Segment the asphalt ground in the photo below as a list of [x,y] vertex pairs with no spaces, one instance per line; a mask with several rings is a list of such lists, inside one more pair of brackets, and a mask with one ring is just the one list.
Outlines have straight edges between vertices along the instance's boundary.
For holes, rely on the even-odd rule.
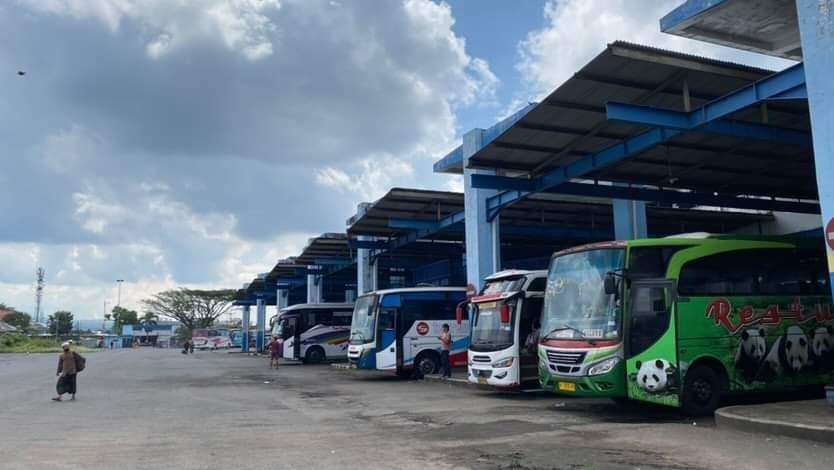
[[834,445],[716,428],[713,420],[686,420],[673,410],[636,405],[623,407],[601,399],[569,399],[543,394],[502,394],[439,382],[403,380],[384,374],[366,373],[323,366],[284,365],[277,371],[268,369],[268,359],[221,352],[199,352],[187,357],[174,350],[138,349],[89,354],[87,368],[78,378],[78,401],[53,403],[56,355],[0,355],[0,469],[59,469],[210,468],[237,469],[280,468],[514,469],[669,468],[832,469]]

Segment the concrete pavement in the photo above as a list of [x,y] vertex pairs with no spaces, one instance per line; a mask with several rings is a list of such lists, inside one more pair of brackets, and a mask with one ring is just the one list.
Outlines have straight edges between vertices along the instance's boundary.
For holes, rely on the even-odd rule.
[[821,399],[734,406],[726,407],[716,411],[716,423],[721,427],[732,428],[737,430],[806,439],[834,444],[834,408],[825,399]]
[[270,370],[266,359],[222,352],[199,352],[187,357],[174,350],[139,349],[89,354],[88,368],[79,378],[79,401],[53,404],[55,355],[0,355],[0,468],[11,469],[278,468],[448,469],[643,468],[829,469],[834,457],[834,446],[783,437],[765,437],[716,427],[711,420],[688,421],[669,409],[638,406],[620,407],[606,400],[566,399],[544,394],[498,394],[476,388],[424,381],[401,380],[388,374],[362,373],[325,366],[283,365],[278,371]]

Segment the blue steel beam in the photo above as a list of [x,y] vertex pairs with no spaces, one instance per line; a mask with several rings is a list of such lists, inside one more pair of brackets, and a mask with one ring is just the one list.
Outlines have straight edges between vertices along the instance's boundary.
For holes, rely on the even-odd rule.
[[395,218],[388,218],[388,227],[391,228],[413,230],[422,230],[429,229],[427,230],[435,229],[439,223],[438,221]]
[[[544,192],[569,195],[631,200],[670,204],[674,203],[743,209],[819,214],[820,208],[818,203],[742,197],[729,194],[720,194],[662,189],[653,189],[583,183],[567,182]],[[512,189],[521,192],[537,192],[534,180],[490,175],[473,175],[472,180],[473,187],[502,190]]]
[[613,230],[599,229],[566,228],[562,227],[521,226],[512,225],[508,226],[502,225],[500,230],[502,235],[525,237],[547,238],[556,239],[607,240],[612,238],[614,234]]
[[518,190],[506,191],[487,199],[488,222],[492,220],[497,216],[501,209],[526,197],[532,192],[544,192],[593,171],[615,163],[633,155],[640,153],[669,140],[680,134],[681,130],[665,128],[655,128],[627,139],[623,142],[596,153],[584,157],[571,164],[553,170],[538,178],[531,180],[533,190]]
[[[482,145],[484,147],[505,132],[532,110],[536,107],[537,103],[531,102],[520,110],[484,131],[482,139]],[[433,172],[448,172],[459,167],[462,171],[463,161],[463,145],[457,147],[433,165]]]
[[693,125],[693,119],[690,113],[615,102],[609,102],[606,106],[608,120],[627,122],[635,124],[673,128],[684,130],[693,130],[713,134],[733,136],[744,138],[795,145],[811,146],[811,135],[805,132],[784,128],[739,121],[721,119],[703,124]]
[[611,102],[606,105],[608,119],[628,120],[627,118],[645,117],[647,118],[656,117],[661,120],[650,124],[661,126],[683,129],[695,129],[708,123],[716,121],[741,110],[766,100],[782,97],[786,94],[796,93],[805,83],[804,65],[800,63],[795,65],[707,103],[696,109],[689,112],[682,112],[666,111],[662,114],[656,113],[647,113],[651,108],[640,106]]
[[432,226],[416,230],[392,240],[388,248],[392,250],[403,246],[424,238],[426,238],[435,233],[439,232],[456,224],[464,222],[465,218],[464,210],[459,212],[454,213],[440,220]]
[[388,247],[389,245],[388,241],[378,240],[374,241],[368,240],[360,240],[352,239],[348,241],[350,247],[356,249],[383,249]]

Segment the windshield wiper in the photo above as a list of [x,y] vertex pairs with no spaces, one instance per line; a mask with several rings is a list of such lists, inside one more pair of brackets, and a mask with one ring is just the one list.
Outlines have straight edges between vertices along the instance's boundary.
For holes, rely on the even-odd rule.
[[557,332],[566,330],[570,330],[575,332],[579,334],[580,339],[584,339],[590,341],[580,329],[574,327],[567,324],[563,324],[563,326],[554,329],[549,332],[542,337],[545,339],[549,339],[550,335]]

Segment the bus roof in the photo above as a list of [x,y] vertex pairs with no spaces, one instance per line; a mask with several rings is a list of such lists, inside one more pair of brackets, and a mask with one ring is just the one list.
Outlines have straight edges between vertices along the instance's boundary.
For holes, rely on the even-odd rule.
[[345,308],[352,309],[355,305],[352,303],[317,303],[313,304],[296,304],[285,308],[281,310],[281,314],[286,313],[290,313],[294,311],[303,309],[307,310],[312,309],[322,309]]
[[800,237],[787,235],[781,236],[726,235],[714,235],[701,233],[685,234],[660,238],[651,238],[623,241],[611,241],[581,245],[556,252],[551,257],[556,257],[578,252],[600,249],[607,249],[624,248],[630,246],[635,247],[664,246],[688,245],[693,246],[715,244],[726,242],[740,242],[763,243],[763,242],[800,244],[808,240],[808,237]]
[[378,295],[383,295],[397,293],[427,292],[466,292],[466,287],[416,287],[414,288],[397,288],[374,291],[362,295],[365,296],[373,294]]
[[524,276],[542,277],[546,277],[548,271],[544,270],[521,270],[511,269],[509,270],[505,270],[494,273],[486,277],[484,281],[493,281],[506,278]]

